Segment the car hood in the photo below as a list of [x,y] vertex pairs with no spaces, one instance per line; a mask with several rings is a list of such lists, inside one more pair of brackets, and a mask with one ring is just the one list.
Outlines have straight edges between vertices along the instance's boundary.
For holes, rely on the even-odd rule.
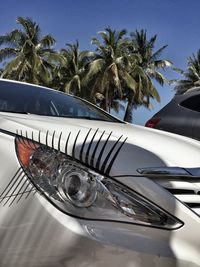
[[0,124],[0,128],[4,131],[25,137],[59,150],[80,161],[94,169],[111,176],[124,175],[131,175],[136,174],[138,168],[151,167],[171,166],[188,167],[200,167],[200,142],[177,135],[161,131],[124,123],[114,123],[101,121],[81,119],[61,118],[33,115],[26,115],[5,113],[1,115]]

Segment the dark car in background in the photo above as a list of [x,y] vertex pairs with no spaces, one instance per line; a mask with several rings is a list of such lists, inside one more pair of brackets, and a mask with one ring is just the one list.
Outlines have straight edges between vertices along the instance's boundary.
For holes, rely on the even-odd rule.
[[146,122],[145,126],[148,127],[162,130],[182,135],[199,140],[200,140],[200,87],[196,87],[191,89],[185,93],[180,95],[181,94],[176,94],[172,100],[149,120]]

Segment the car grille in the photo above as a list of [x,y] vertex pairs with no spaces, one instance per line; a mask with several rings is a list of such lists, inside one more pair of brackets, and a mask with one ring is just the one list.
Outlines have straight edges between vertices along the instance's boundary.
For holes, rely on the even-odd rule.
[[166,189],[182,202],[184,203],[191,209],[200,216],[200,179],[194,178],[188,178],[168,177],[164,177],[162,178],[156,178],[155,181],[156,182]]

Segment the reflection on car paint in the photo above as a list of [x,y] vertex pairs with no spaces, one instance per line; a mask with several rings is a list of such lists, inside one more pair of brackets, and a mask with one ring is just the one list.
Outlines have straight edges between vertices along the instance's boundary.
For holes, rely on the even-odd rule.
[[15,174],[11,179],[3,191],[1,192],[0,197],[0,204],[4,206],[8,205],[9,206],[10,206],[15,203],[13,202],[19,203],[20,200],[24,199],[24,200],[28,198],[31,194],[35,194],[36,192],[36,188],[35,188],[27,177],[22,167],[20,167]]

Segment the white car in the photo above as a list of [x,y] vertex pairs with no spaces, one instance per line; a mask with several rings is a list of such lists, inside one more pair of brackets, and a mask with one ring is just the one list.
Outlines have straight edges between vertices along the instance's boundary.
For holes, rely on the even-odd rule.
[[7,267],[151,267],[200,266],[200,168],[200,143],[194,140],[165,132],[127,124],[111,116],[100,109],[76,97],[46,88],[18,82],[0,80],[0,207],[0,267]]

